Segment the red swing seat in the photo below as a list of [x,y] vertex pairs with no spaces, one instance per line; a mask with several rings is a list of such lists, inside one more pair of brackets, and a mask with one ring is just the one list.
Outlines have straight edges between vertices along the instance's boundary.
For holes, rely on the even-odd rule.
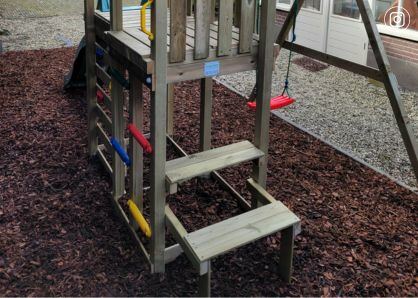
[[[273,97],[270,102],[270,109],[273,110],[279,109],[287,106],[295,102],[295,99],[292,98],[286,95],[278,95],[280,96]],[[248,107],[252,109],[256,109],[256,101],[251,101],[253,102],[247,102]]]

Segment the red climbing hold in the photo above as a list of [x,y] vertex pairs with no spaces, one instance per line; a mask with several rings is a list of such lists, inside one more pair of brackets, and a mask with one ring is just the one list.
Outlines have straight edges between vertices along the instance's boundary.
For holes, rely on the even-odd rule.
[[[288,97],[290,96],[285,95],[281,95],[271,99],[270,104],[270,109],[273,110],[279,109],[289,105],[295,102],[295,99]],[[252,102],[247,102],[248,107],[249,107],[252,109],[256,109],[256,102],[254,101]]]
[[104,94],[99,90],[97,90],[96,93],[96,95],[98,103],[103,103],[104,101]]
[[131,124],[130,123],[127,127],[129,131],[130,131],[132,135],[138,142],[145,152],[149,154],[152,153],[152,147],[151,145],[142,133],[137,129],[135,125]]

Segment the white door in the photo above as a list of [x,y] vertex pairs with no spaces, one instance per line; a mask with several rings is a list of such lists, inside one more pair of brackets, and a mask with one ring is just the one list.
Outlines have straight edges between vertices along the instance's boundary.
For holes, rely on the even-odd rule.
[[367,60],[368,44],[368,39],[367,34],[360,16],[359,10],[355,0],[331,0],[328,27],[328,33],[326,45],[326,53],[357,63],[365,65]]
[[[296,27],[296,43],[346,60],[365,65],[367,60],[368,46],[368,38],[363,24],[360,17],[358,8],[355,0],[305,0],[302,8],[297,18]],[[372,4],[372,0],[368,1]]]
[[296,37],[297,35],[296,43],[301,45],[318,51],[325,52],[326,47],[327,25],[328,12],[329,0],[305,0],[304,4],[299,13],[297,17],[296,28]]

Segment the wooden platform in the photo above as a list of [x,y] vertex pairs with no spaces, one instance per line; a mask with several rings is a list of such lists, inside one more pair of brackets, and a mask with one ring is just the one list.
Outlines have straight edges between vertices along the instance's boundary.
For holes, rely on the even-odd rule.
[[[239,45],[240,39],[240,29],[234,26],[232,28],[232,39],[230,50],[227,55],[219,53],[218,46],[218,22],[213,22],[210,26],[209,53],[208,58],[196,60],[194,55],[195,47],[195,20],[193,16],[188,16],[186,30],[186,50],[184,62],[169,64],[168,71],[168,82],[174,82],[201,78],[205,77],[204,70],[205,63],[209,61],[220,61],[219,75],[246,71],[255,69],[256,65],[258,48],[258,36],[253,33],[252,45],[251,50],[246,53],[240,53]],[[96,36],[107,44],[111,44],[111,49],[131,63],[137,66],[144,72],[150,76],[153,72],[153,62],[151,58],[151,43],[147,35],[141,31],[139,27],[140,17],[140,12],[136,10],[123,12],[123,18],[124,28],[123,32],[110,32],[106,33],[110,28],[110,17],[109,13],[96,11],[95,18]],[[170,56],[170,26],[168,26],[167,43],[167,52]],[[148,13],[147,18],[147,27],[150,28],[150,16]]]

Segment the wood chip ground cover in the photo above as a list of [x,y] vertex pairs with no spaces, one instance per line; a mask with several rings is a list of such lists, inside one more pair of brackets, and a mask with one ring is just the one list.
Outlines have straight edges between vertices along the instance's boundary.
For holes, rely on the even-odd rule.
[[[0,296],[7,296],[132,296],[191,296],[197,294],[197,276],[184,255],[167,266],[166,275],[150,275],[148,267],[124,228],[112,210],[110,199],[110,181],[100,164],[87,158],[86,109],[83,91],[67,93],[62,90],[63,76],[70,66],[74,53],[73,48],[41,51],[0,54],[0,155]],[[295,242],[294,271],[291,286],[278,279],[277,271],[279,235],[266,238],[217,258],[213,262],[212,290],[215,296],[344,295],[349,296],[418,296],[417,257],[417,196],[276,118],[272,118],[270,133],[271,140],[267,189],[302,219],[302,232]],[[214,182],[193,180],[182,186],[178,194],[167,199],[188,230],[194,230],[241,212],[230,195]],[[216,84],[213,117],[213,144],[217,146],[245,139],[252,140],[254,116],[246,107],[245,100],[224,87]],[[175,139],[189,152],[196,152],[198,147],[199,91],[198,84],[193,82],[177,85],[176,90]],[[251,164],[221,171],[229,182],[246,195],[245,180],[250,175]]]

